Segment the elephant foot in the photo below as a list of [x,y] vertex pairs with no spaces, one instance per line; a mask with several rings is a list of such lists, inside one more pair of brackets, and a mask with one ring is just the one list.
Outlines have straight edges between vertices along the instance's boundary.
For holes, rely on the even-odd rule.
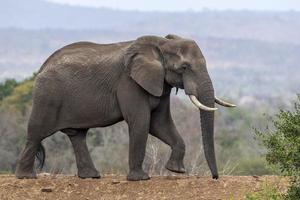
[[95,169],[91,170],[85,170],[87,169],[80,171],[78,171],[78,177],[83,179],[90,178],[98,179],[102,177],[101,176],[100,173],[96,170]]
[[170,171],[177,173],[185,173],[186,171],[185,169],[182,161],[169,160],[166,165],[165,167]]
[[130,172],[127,177],[127,180],[130,181],[135,181],[148,180],[150,179],[149,175],[142,170],[137,170],[139,171],[130,171]]
[[17,170],[15,174],[16,178],[21,179],[36,179],[37,177],[36,173],[34,172],[22,172],[18,170]]
[[212,178],[216,180],[219,179],[219,175],[217,173],[216,175],[212,175]]

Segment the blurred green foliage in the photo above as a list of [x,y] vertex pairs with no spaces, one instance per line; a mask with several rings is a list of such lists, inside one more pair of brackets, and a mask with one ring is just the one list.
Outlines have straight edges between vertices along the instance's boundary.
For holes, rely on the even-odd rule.
[[0,101],[1,101],[6,97],[10,95],[11,95],[11,94],[16,86],[18,85],[17,81],[13,79],[8,79],[2,83],[0,83]]
[[272,168],[268,167],[266,160],[262,157],[258,156],[253,156],[250,158],[243,158],[239,160],[237,169],[235,171],[236,174],[241,175],[250,175],[248,174],[255,175],[263,175],[272,174],[276,174],[276,171],[272,170]]
[[14,89],[11,95],[7,97],[3,100],[3,105],[4,105],[15,108],[23,113],[25,112],[25,110],[32,98],[32,93],[33,81],[27,81],[23,83],[14,88]]
[[[18,83],[13,79],[6,80],[0,87],[0,94],[3,94],[3,97],[1,103],[4,107],[13,108],[11,109],[16,109],[22,113],[23,115],[25,112],[27,107],[31,104],[32,98],[32,91],[35,75],[35,73],[33,76],[19,83]],[[4,87],[2,89],[1,87],[2,85]]]

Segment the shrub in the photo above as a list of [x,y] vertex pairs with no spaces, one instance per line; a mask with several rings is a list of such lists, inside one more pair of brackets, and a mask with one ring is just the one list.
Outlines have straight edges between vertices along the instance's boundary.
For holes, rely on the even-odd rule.
[[286,199],[300,199],[300,134],[300,95],[298,95],[298,98],[294,105],[294,110],[292,111],[281,110],[275,117],[274,121],[273,119],[274,130],[267,129],[264,133],[256,130],[256,134],[266,148],[267,148],[266,159],[268,163],[276,167],[280,170],[283,175],[291,176],[291,185],[289,189],[287,194]]

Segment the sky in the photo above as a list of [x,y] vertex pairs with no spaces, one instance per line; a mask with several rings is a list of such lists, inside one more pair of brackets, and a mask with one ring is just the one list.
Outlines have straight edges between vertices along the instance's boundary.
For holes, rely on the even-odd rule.
[[300,11],[300,0],[46,0],[49,1],[59,3],[75,5],[79,5],[91,7],[104,7],[116,9],[127,10],[154,11],[184,11],[189,10],[200,11],[204,9],[209,9],[224,10],[228,9],[239,10],[245,9],[250,10],[263,10],[280,11],[293,10]]

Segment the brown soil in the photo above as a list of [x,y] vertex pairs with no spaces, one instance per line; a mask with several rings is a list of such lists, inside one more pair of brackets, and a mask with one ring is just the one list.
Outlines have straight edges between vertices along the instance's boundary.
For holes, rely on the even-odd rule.
[[0,175],[0,200],[10,199],[14,200],[41,199],[58,200],[62,199],[81,200],[86,200],[103,199],[107,200],[114,199],[141,199],[145,200],[152,199],[181,199],[185,200],[192,199],[214,200],[225,199],[243,199],[248,192],[260,190],[262,185],[266,183],[274,185],[284,190],[288,184],[286,179],[274,176],[223,176],[218,180],[213,180],[209,177],[195,176],[182,176],[152,177],[150,181],[128,182],[124,176],[107,175],[100,179],[81,179],[76,177],[59,175],[60,176],[44,175],[39,175],[38,179],[17,179],[11,175]]

